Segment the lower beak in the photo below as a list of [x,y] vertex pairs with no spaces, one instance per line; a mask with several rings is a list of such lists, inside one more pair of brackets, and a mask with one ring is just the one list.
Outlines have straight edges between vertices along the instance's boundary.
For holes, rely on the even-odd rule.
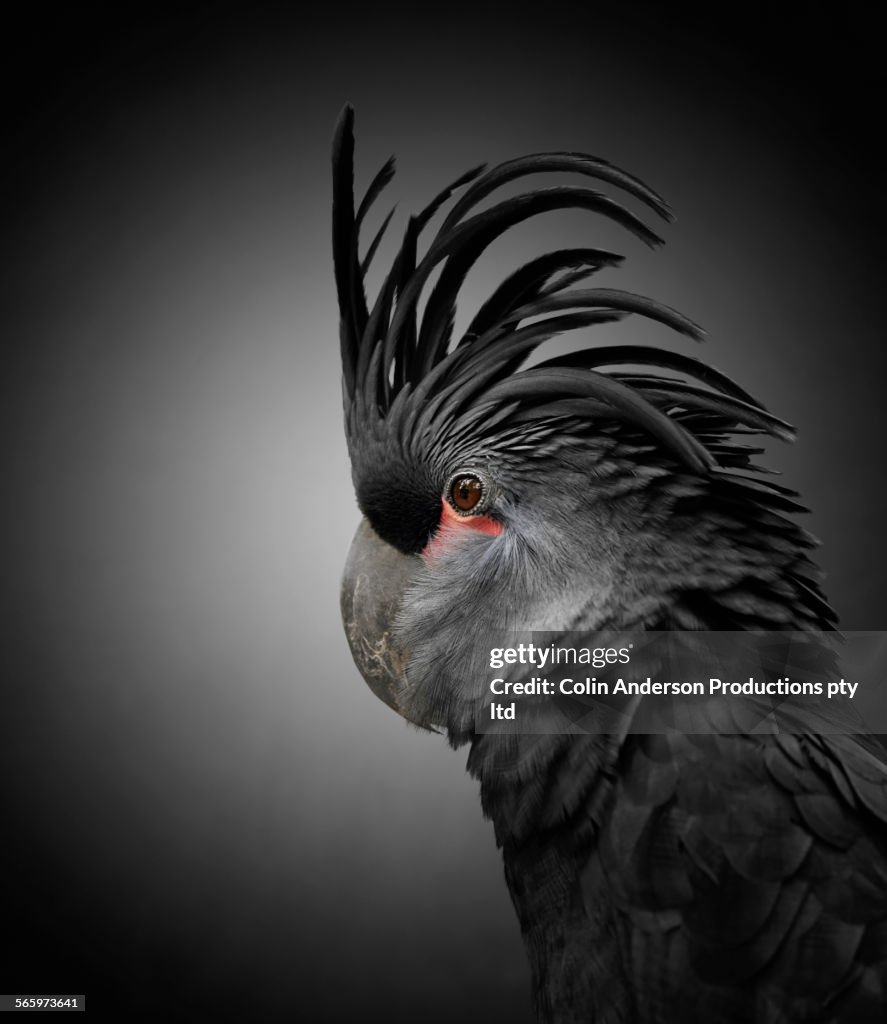
[[340,595],[340,605],[344,627],[354,661],[365,681],[375,695],[403,717],[417,725],[428,728],[425,724],[410,717],[404,706],[407,685],[406,674],[407,652],[399,649],[393,638],[393,625],[401,607],[403,596],[422,564],[420,557],[403,554],[381,539],[364,518],[356,531],[345,566]]

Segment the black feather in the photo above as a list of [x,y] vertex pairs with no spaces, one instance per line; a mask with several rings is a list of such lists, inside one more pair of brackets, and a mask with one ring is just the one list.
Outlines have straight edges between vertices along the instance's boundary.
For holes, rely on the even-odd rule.
[[360,321],[360,307],[355,308],[352,282],[359,269],[355,264],[356,239],[353,197],[353,163],[354,145],[353,130],[354,110],[349,104],[343,108],[336,126],[333,145],[333,252],[335,276],[339,303],[341,356],[347,394],[351,394],[354,387],[355,364],[364,324]]
[[369,246],[360,266],[361,276],[365,278],[379,245],[392,218],[395,211],[394,206],[386,216]]
[[491,170],[472,186],[454,207],[444,223],[444,230],[453,226],[475,205],[497,188],[520,177],[538,173],[562,172],[583,174],[621,187],[643,202],[666,220],[672,219],[671,212],[664,199],[638,179],[605,160],[585,154],[575,153],[545,153],[515,159],[501,164]]
[[638,345],[602,346],[569,353],[546,361],[537,365],[546,367],[565,366],[586,366],[593,369],[608,365],[650,365],[685,373],[725,393],[759,408],[764,409],[753,397],[729,377],[696,358],[651,347]]
[[[603,250],[578,248],[559,250],[545,254],[529,262],[509,275],[482,306],[469,325],[461,344],[465,344],[473,336],[477,336],[497,326],[518,306],[538,297],[544,285],[558,272],[569,270],[580,272],[584,276],[606,266],[615,266],[622,262],[623,257]],[[578,279],[574,278],[570,282],[562,281],[558,287],[562,288]]]
[[388,185],[395,175],[395,157],[391,156],[377,173],[367,190],[357,212],[355,220],[355,231],[359,232],[364,219],[370,208],[384,188]]

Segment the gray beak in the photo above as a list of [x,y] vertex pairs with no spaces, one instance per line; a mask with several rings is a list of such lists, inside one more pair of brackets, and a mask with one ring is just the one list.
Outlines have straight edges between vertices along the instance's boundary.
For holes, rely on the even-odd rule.
[[344,627],[354,661],[364,679],[375,695],[403,717],[423,727],[428,727],[410,717],[403,704],[407,684],[405,674],[408,653],[398,649],[392,638],[392,630],[404,594],[422,563],[418,557],[405,555],[379,538],[364,518],[356,531],[345,566],[340,595],[340,605]]

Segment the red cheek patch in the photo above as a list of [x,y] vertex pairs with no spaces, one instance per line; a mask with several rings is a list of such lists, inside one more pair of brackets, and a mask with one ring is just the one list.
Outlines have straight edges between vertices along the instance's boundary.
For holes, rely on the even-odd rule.
[[456,513],[447,501],[442,498],[442,510],[438,528],[421,553],[424,559],[432,561],[442,553],[450,541],[467,531],[472,531],[494,536],[501,534],[504,528],[501,522],[489,516],[462,516]]

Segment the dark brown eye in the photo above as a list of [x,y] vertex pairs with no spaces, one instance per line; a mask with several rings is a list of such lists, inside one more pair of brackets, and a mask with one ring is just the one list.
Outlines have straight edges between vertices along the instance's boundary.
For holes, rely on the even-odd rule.
[[450,500],[457,510],[467,513],[475,509],[479,504],[484,495],[484,485],[478,477],[466,474],[456,477],[450,485]]

